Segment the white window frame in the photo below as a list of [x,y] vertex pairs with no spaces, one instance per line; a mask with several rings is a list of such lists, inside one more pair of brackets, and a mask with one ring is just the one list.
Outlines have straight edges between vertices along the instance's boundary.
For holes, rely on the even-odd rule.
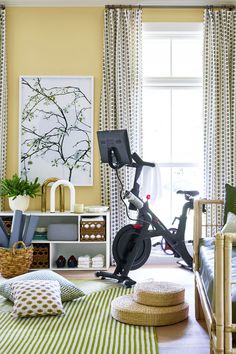
[[[157,23],[149,22],[147,23],[143,23],[143,39],[159,38],[169,38],[178,38],[176,39],[185,38],[201,38],[203,35],[203,24],[201,23],[188,22],[182,23],[175,22],[167,23]],[[143,87],[147,87],[174,88],[191,88],[202,87],[202,78],[196,77],[143,77]],[[194,163],[168,162],[162,163],[158,162],[159,167],[197,167],[198,165]],[[172,63],[170,59],[170,73],[171,71],[171,65]]]
[[[203,38],[203,23],[181,23],[171,23],[143,23],[143,39],[161,38],[165,39],[166,38],[170,39],[171,38],[175,39],[188,38]],[[202,78],[196,77],[143,77],[143,87],[156,88],[156,87],[163,88],[195,88],[202,87]],[[199,167],[198,163],[175,162],[170,161],[162,162],[156,161],[161,169],[163,167],[169,168],[182,167],[184,168],[189,167]],[[170,65],[170,69],[172,62],[172,58],[171,56]],[[172,135],[172,122],[171,125],[171,130],[170,134]],[[170,201],[172,204],[172,193]],[[172,186],[172,176],[170,182]],[[171,215],[172,213],[172,206],[171,208]],[[170,71],[171,74],[171,68]]]

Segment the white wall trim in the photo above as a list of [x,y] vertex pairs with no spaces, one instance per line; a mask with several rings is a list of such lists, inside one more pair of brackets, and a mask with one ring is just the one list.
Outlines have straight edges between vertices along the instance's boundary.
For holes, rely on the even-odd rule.
[[143,80],[143,86],[154,87],[202,87],[203,83],[201,78],[194,78],[177,77],[179,78],[171,77],[164,78],[156,77],[145,77]]

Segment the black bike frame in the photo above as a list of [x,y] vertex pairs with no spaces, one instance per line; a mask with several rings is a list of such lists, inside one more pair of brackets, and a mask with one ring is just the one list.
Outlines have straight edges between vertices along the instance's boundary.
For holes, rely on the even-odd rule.
[[[179,224],[177,230],[177,232],[173,235],[168,229],[154,213],[149,209],[148,202],[144,203],[144,206],[139,211],[137,220],[138,219],[142,225],[140,229],[140,238],[143,239],[150,238],[158,236],[162,236],[168,243],[174,251],[175,256],[180,257],[184,260],[189,267],[192,268],[193,259],[187,250],[185,242],[185,233],[187,217],[187,213],[189,209],[193,209],[193,198],[185,203],[183,207],[181,216],[179,218]],[[153,230],[148,229],[151,224]]]

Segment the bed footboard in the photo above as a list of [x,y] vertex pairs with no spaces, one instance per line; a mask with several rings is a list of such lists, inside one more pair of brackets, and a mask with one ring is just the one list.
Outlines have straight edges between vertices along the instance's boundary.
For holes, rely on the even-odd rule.
[[[224,264],[224,243],[223,236],[219,232],[222,226],[223,212],[223,201],[219,200],[211,200],[201,199],[195,201],[194,210],[194,256],[195,290],[195,316],[197,320],[205,319],[210,339],[211,353],[225,353],[224,350],[224,285],[223,281],[224,277],[224,269],[221,264]],[[215,265],[215,274],[217,274],[214,283],[214,288],[217,289],[217,295],[215,305],[215,310],[212,309],[209,303],[199,271],[199,242],[201,238],[211,237],[216,235],[216,249],[217,255]]]

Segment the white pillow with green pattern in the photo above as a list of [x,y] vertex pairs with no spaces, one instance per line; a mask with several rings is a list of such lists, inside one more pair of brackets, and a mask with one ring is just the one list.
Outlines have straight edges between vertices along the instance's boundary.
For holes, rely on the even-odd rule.
[[18,281],[12,284],[11,285],[12,295],[14,299],[14,302],[12,314],[13,317],[30,317],[52,315],[60,315],[64,314],[64,309],[61,300],[61,296],[60,285],[58,281],[30,280],[26,281]]
[[52,271],[48,270],[38,270],[40,271],[35,271],[18,276],[5,281],[2,283],[0,283],[0,295],[8,299],[13,302],[14,301],[11,292],[11,284],[12,284],[18,281],[35,280],[45,280],[43,281],[51,280],[58,281],[60,285],[61,295],[62,302],[71,301],[85,295],[82,290],[81,290],[74,284],[60,275]]
[[227,217],[226,223],[223,227],[221,231],[223,233],[235,233],[236,231],[236,215],[234,213],[230,212],[228,212]]

